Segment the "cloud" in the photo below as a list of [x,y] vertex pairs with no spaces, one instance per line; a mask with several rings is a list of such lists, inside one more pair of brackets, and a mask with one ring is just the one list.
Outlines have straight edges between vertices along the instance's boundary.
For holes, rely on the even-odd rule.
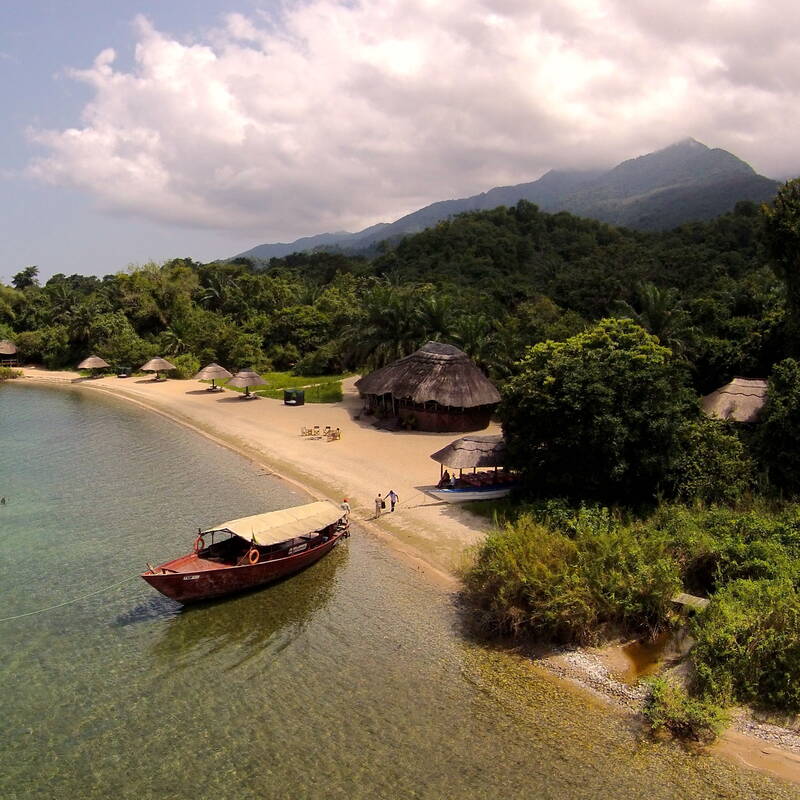
[[29,134],[45,151],[28,169],[39,179],[82,188],[105,209],[166,223],[258,233],[271,239],[366,225],[393,218],[432,201],[533,179],[551,167],[609,165],[689,136],[733,151],[770,175],[797,167],[795,137],[800,125],[800,44],[793,34],[800,20],[795,0],[774,0],[768,14],[757,0],[395,0],[308,0],[286,4],[278,16],[230,14],[219,27],[194,40],[172,38],[138,17],[134,65],[127,71],[117,69],[114,50],[103,50],[89,68],[69,73],[95,92],[77,127],[64,130],[34,130]]

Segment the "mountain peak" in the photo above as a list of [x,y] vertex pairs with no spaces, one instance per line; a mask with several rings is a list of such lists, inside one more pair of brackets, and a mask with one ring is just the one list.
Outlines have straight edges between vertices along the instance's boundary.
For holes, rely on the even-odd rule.
[[679,149],[691,149],[697,151],[708,151],[710,148],[692,137],[687,137],[675,142],[662,150]]

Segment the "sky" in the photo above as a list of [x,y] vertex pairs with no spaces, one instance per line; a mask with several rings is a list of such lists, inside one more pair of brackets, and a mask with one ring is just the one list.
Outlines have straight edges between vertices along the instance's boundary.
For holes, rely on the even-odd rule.
[[733,152],[766,176],[782,179],[800,174],[800,4],[791,0],[216,0],[0,0],[0,100],[7,112],[0,130],[0,282],[33,263],[45,279],[54,273],[109,274],[136,264],[187,256],[203,262],[230,256],[256,245],[390,221],[437,200],[468,196],[496,186],[533,181],[551,168],[607,167],[689,137]]

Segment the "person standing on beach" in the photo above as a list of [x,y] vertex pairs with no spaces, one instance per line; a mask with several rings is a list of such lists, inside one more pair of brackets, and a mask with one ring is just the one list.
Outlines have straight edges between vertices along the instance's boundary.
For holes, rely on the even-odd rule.
[[347,498],[344,498],[342,504],[341,502],[340,507],[344,513],[344,518],[345,522],[349,521],[349,517],[351,512],[351,507],[349,503]]
[[399,496],[391,488],[386,496],[390,504],[390,511],[393,512],[395,511],[395,506],[399,499]]
[[375,499],[375,517],[376,519],[380,517],[382,509],[385,507],[385,503],[380,493],[378,493]]

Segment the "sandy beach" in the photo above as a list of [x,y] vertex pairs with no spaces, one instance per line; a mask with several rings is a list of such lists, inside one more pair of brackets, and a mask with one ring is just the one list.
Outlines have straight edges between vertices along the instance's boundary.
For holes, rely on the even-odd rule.
[[[267,472],[298,484],[316,498],[350,502],[354,519],[381,538],[417,569],[451,590],[459,585],[454,575],[467,548],[481,541],[489,524],[487,520],[456,506],[438,501],[424,491],[439,479],[439,465],[429,456],[460,436],[456,433],[430,433],[380,430],[374,427],[372,418],[356,419],[362,406],[352,377],[343,382],[343,402],[292,407],[273,399],[242,400],[242,394],[233,391],[209,392],[203,382],[171,380],[157,382],[147,377],[85,379],[72,372],[54,372],[26,366],[25,378],[39,382],[70,384],[85,390],[105,392],[151,409],[193,429],[261,464]],[[374,520],[376,493],[384,495],[393,489],[400,498],[394,513],[387,511]],[[340,428],[343,437],[335,442],[301,435],[301,427]],[[500,427],[494,424],[485,433],[500,433]]]

